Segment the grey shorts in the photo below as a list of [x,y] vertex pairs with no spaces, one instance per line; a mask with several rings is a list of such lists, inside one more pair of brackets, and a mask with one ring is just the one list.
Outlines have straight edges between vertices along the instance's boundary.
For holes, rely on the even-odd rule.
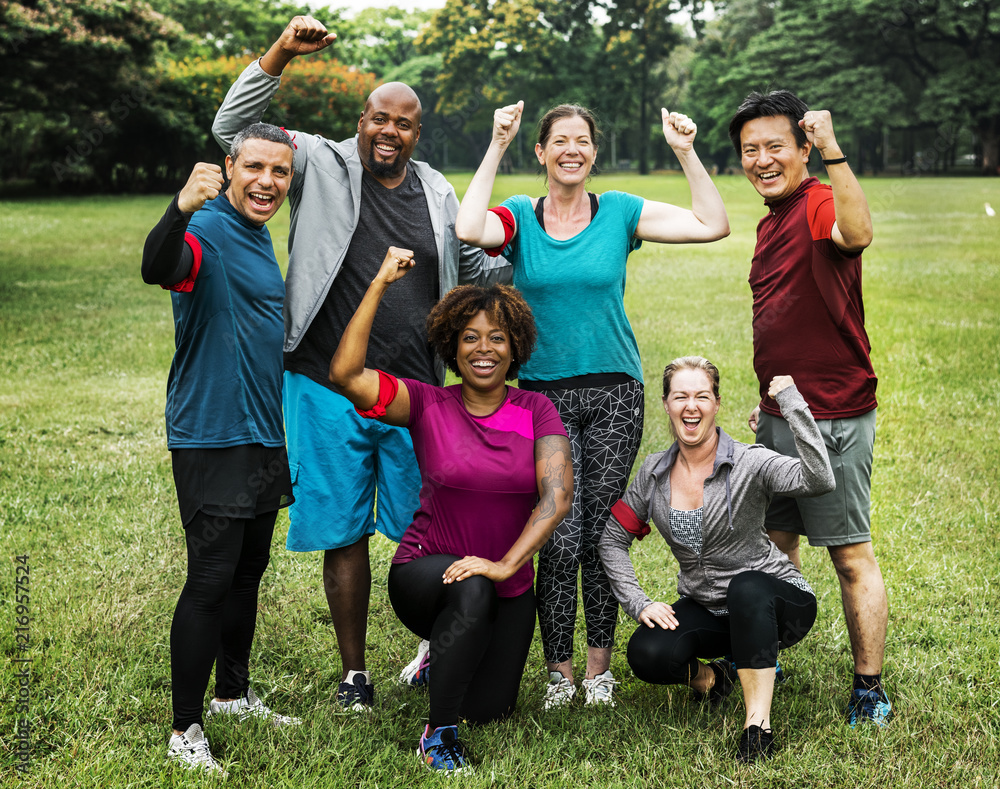
[[[810,545],[827,547],[871,542],[870,509],[871,475],[876,419],[876,409],[857,417],[816,420],[828,451],[836,482],[836,490],[824,495],[810,498],[774,497],[766,516],[765,525],[768,530],[785,531],[807,536]],[[760,412],[756,437],[757,442],[784,455],[798,457],[791,430],[784,419]]]

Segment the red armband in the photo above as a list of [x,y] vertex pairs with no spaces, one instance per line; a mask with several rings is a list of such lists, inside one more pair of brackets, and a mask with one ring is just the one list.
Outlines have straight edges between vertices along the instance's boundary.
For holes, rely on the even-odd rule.
[[188,276],[184,279],[170,286],[160,286],[164,289],[174,292],[191,292],[199,272],[202,259],[202,249],[198,240],[193,234],[185,231],[185,241],[191,249],[193,254],[193,262]]
[[496,257],[500,255],[505,247],[509,244],[515,233],[516,225],[512,212],[507,208],[503,206],[487,209],[498,216],[502,223],[504,228],[504,242],[498,247],[484,250],[487,255],[491,257]]
[[355,409],[359,415],[365,418],[380,418],[385,416],[387,406],[390,405],[395,398],[398,391],[398,380],[393,376],[381,370],[376,370],[379,376],[379,392],[377,401],[370,409],[363,411],[356,407]]
[[284,131],[289,138],[292,144],[294,150],[297,150],[297,144],[293,141],[295,141],[296,135],[291,134],[285,127],[278,127],[283,131]]
[[647,535],[651,532],[651,528],[645,521],[641,520],[627,504],[622,500],[618,500],[611,508],[611,514],[619,523],[625,531],[633,535],[641,541]]

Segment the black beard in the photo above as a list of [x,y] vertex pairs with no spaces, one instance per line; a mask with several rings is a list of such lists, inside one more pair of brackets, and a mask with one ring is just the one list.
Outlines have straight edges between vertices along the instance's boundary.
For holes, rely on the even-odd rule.
[[380,162],[375,159],[374,148],[374,144],[371,144],[368,159],[368,168],[371,174],[377,178],[396,177],[402,174],[407,163],[399,156],[394,163]]

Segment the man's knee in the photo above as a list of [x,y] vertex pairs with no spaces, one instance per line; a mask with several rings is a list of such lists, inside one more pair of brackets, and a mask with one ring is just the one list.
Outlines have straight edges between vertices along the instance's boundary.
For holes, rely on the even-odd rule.
[[798,533],[776,530],[768,530],[767,534],[770,540],[786,555],[799,548],[800,542],[800,536]]
[[879,572],[878,564],[874,554],[871,542],[865,542],[848,545],[829,547],[830,556],[839,578],[847,584],[857,583],[873,572]]

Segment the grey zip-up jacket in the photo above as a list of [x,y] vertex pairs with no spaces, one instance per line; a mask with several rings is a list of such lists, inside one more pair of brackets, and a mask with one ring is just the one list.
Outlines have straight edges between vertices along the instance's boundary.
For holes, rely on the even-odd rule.
[[[294,155],[294,173],[288,194],[290,205],[289,258],[284,308],[285,352],[293,351],[321,308],[344,259],[359,220],[362,170],[356,137],[336,143],[317,135],[289,130],[296,148]],[[487,285],[496,282],[510,283],[512,276],[510,266],[503,257],[489,258],[482,249],[459,243],[453,228],[459,205],[455,191],[442,174],[424,163],[411,160],[408,164],[419,178],[425,193],[437,247],[439,271],[439,298],[460,283]],[[212,134],[227,153],[234,136],[245,126],[259,121],[280,85],[280,78],[266,74],[256,61],[248,66],[230,89],[214,120]],[[444,364],[437,359],[438,384],[444,384]],[[405,247],[408,239],[399,238],[398,245]]]
[[777,393],[777,402],[792,431],[800,459],[781,455],[760,445],[748,445],[735,441],[717,426],[719,440],[712,474],[704,482],[702,529],[702,550],[700,555],[674,539],[669,523],[670,501],[670,471],[679,453],[676,441],[668,450],[648,456],[624,496],[613,508],[599,544],[599,553],[615,594],[627,614],[637,621],[642,610],[653,602],[641,589],[628,550],[635,537],[642,539],[650,530],[647,522],[652,520],[679,562],[678,593],[710,608],[725,608],[729,582],[739,573],[754,569],[783,580],[802,577],[790,560],[768,539],[764,526],[765,513],[773,494],[801,497],[821,495],[835,489],[835,480],[823,439],[806,403],[794,385]]

